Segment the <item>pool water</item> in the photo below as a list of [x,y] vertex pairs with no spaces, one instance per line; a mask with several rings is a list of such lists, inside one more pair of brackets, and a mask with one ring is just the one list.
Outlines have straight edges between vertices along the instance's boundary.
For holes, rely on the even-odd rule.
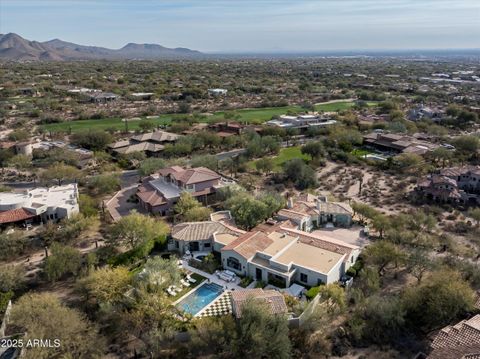
[[212,283],[207,284],[203,284],[196,290],[180,301],[176,306],[184,311],[194,316],[219,296],[223,292],[223,288],[219,285]]

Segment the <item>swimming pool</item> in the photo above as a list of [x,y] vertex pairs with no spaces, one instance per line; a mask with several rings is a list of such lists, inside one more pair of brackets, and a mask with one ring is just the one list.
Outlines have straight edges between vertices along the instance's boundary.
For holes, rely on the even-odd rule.
[[194,316],[219,296],[223,291],[222,286],[212,283],[203,284],[196,290],[180,301],[177,305],[177,307],[190,314]]

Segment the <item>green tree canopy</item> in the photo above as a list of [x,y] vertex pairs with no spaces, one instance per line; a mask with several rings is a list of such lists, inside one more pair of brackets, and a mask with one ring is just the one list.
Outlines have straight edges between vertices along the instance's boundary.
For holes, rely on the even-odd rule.
[[61,345],[57,347],[46,347],[38,346],[25,351],[25,359],[45,359],[57,357],[87,359],[103,357],[106,348],[105,341],[99,333],[98,328],[87,320],[79,311],[63,306],[55,295],[47,293],[40,294],[29,294],[24,296],[13,306],[10,318],[11,324],[23,328],[26,333],[24,340],[35,339],[49,339],[53,342],[55,338],[59,340]]
[[47,168],[40,174],[40,178],[45,182],[56,181],[59,186],[65,181],[79,180],[83,175],[81,171],[75,167],[67,165],[61,162],[52,165]]
[[148,176],[156,172],[161,169],[166,167],[166,162],[162,159],[154,157],[151,157],[146,159],[141,162],[138,168],[138,172],[140,176]]
[[241,195],[230,198],[226,203],[226,208],[230,210],[233,217],[238,225],[245,229],[250,230],[265,219],[267,218],[268,212],[268,208],[266,204],[248,195]]
[[77,275],[79,273],[82,263],[82,256],[79,251],[72,247],[62,245],[58,243],[53,243],[50,249],[51,253],[45,262],[45,266],[44,270],[48,279],[52,281],[56,281],[67,274]]
[[127,291],[132,281],[132,277],[128,269],[119,265],[118,267],[112,268],[106,267],[95,270],[86,277],[80,280],[78,287],[78,291],[89,300],[95,299],[98,304],[104,303],[115,304],[123,300],[125,292]]
[[304,189],[316,186],[317,184],[316,174],[314,170],[309,166],[300,158],[296,158],[286,162],[283,167],[285,175],[287,179],[293,182],[298,189]]
[[310,155],[312,159],[314,159],[318,157],[322,157],[324,155],[325,151],[324,147],[322,143],[318,141],[314,142],[309,142],[303,146],[302,146],[301,150],[302,154],[306,154]]
[[149,242],[164,237],[168,232],[168,227],[166,223],[134,211],[132,213],[122,218],[111,226],[107,240],[108,244],[115,246],[124,246],[131,250],[136,249],[145,245]]
[[449,270],[443,270],[434,273],[425,280],[418,286],[408,288],[403,296],[403,300],[407,313],[407,318],[411,324],[413,326],[429,330],[442,327],[458,319],[467,312],[472,310],[475,302],[475,293],[468,284],[464,281],[459,273]]

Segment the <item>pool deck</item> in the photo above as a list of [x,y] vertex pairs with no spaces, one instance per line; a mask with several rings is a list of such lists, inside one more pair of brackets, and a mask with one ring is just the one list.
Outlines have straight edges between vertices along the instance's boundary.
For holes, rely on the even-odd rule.
[[218,302],[232,290],[240,290],[246,288],[239,286],[240,278],[237,276],[234,282],[227,282],[219,278],[215,274],[211,274],[190,266],[186,260],[182,260],[182,267],[186,270],[191,272],[196,273],[206,278],[204,281],[194,288],[186,293],[181,297],[174,302],[173,305],[176,305],[180,302],[185,298],[197,290],[205,283],[214,283],[220,286],[224,289],[224,292],[221,294],[210,303],[200,310],[194,317],[201,316],[206,310],[214,305]]
[[[185,270],[193,272],[198,274],[207,278],[207,282],[209,282],[217,284],[221,286],[226,290],[238,290],[245,289],[238,285],[240,282],[240,278],[238,277],[237,276],[234,282],[227,282],[219,278],[214,274],[210,274],[193,267],[189,266],[187,261],[186,260],[182,260],[182,266]],[[187,294],[191,293],[191,291],[187,293]]]

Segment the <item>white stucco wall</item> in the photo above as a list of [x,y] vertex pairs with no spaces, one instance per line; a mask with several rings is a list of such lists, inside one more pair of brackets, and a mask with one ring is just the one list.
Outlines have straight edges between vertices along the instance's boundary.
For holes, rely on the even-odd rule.
[[[224,269],[230,270],[235,273],[243,276],[247,275],[248,270],[247,261],[241,256],[235,252],[234,251],[226,250],[228,251],[221,250],[221,255],[222,265]],[[242,270],[237,270],[228,266],[227,265],[227,260],[230,256],[231,257],[235,258],[240,262],[242,266]]]

